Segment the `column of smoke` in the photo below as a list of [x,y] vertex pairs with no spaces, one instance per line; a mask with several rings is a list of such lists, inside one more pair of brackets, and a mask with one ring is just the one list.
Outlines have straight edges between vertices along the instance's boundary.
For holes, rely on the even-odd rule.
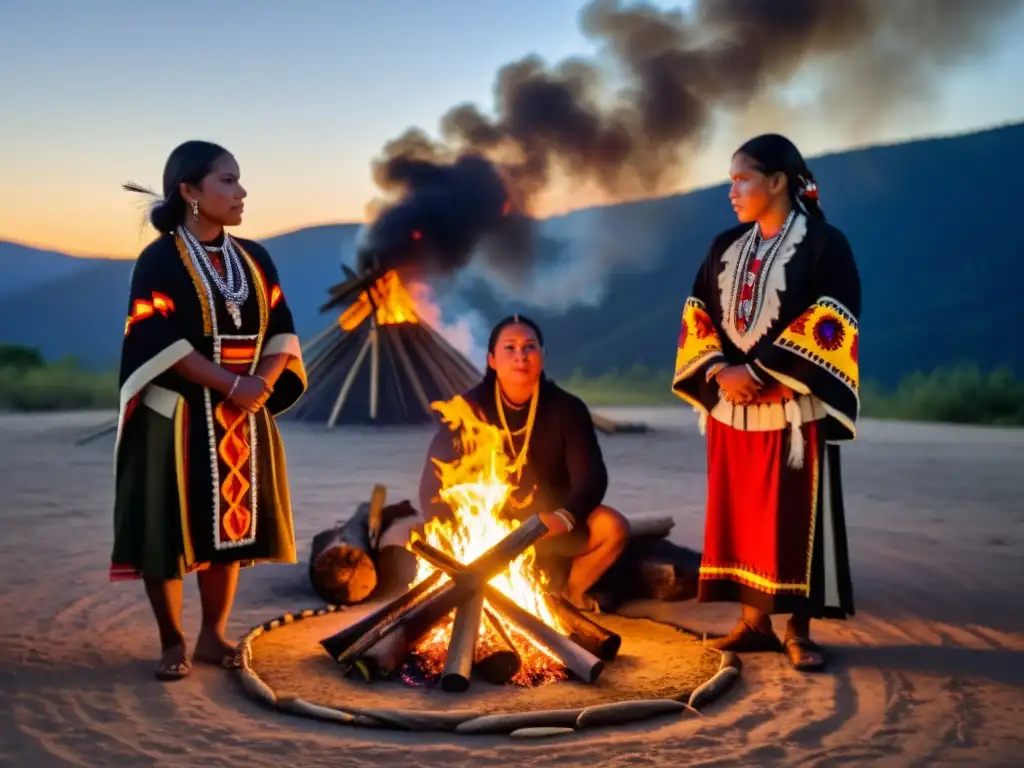
[[[542,196],[555,185],[599,190],[608,201],[655,195],[679,189],[693,158],[707,142],[714,117],[743,114],[752,104],[763,104],[797,75],[812,72],[820,90],[819,107],[805,117],[834,131],[846,125],[868,140],[870,125],[909,101],[919,105],[932,95],[944,68],[983,48],[1002,20],[1020,5],[1014,0],[696,0],[688,12],[659,10],[649,5],[593,0],[580,13],[582,31],[601,45],[601,62],[573,59],[549,67],[533,55],[503,67],[497,75],[495,106],[490,116],[469,104],[455,106],[441,120],[440,141],[414,129],[387,144],[374,172],[378,185],[392,197],[378,209],[386,212],[370,226],[371,240],[390,244],[381,257],[415,265],[437,277],[475,270],[516,301],[552,308],[601,300],[607,277],[617,270],[645,268],[663,248],[658,220],[620,217],[613,226],[594,214],[573,231],[558,231],[558,225],[534,227],[532,217]],[[420,251],[407,248],[414,228]],[[494,192],[499,178],[505,194]]]

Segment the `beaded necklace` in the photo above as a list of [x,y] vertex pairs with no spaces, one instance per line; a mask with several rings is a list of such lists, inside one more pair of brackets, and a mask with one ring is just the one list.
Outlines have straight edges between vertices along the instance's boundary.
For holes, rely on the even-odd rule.
[[[779,233],[773,238],[766,240],[762,237],[759,225],[755,224],[741,250],[735,273],[730,304],[732,308],[731,316],[735,328],[743,333],[754,324],[762,308],[762,298],[764,294],[765,284],[773,262],[795,219],[796,211],[791,209]],[[762,257],[759,250],[770,243]],[[751,269],[756,262],[757,274],[752,274]]]
[[[179,226],[176,232],[184,243],[194,267],[209,276],[226,303],[227,310],[236,328],[240,330],[242,321],[240,308],[248,298],[250,290],[241,258],[234,246],[231,237],[225,232],[222,246],[204,246],[185,226]],[[225,274],[223,278],[213,265],[208,252],[222,252]]]
[[[504,435],[508,442],[510,450],[515,457],[511,470],[515,475],[516,482],[519,482],[526,461],[528,449],[535,421],[539,397],[540,384],[538,380],[531,397],[530,407],[528,412],[526,425],[522,429],[512,433],[506,418],[503,403],[504,397],[497,379],[495,379],[495,401],[498,413],[503,429]],[[522,449],[517,454],[512,435],[517,435],[525,433]]]

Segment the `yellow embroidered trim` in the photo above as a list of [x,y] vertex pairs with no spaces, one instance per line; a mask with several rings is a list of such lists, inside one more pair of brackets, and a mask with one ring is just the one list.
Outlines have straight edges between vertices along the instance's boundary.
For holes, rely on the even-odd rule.
[[726,578],[757,589],[768,594],[775,594],[781,592],[797,592],[805,595],[809,594],[809,583],[784,583],[776,582],[745,569],[738,567],[709,567],[701,566],[700,571],[700,579],[715,579]]
[[798,355],[830,373],[844,384],[856,395],[859,391],[859,337],[857,320],[842,304],[828,297],[822,297],[783,331],[775,342],[776,346]]
[[255,361],[260,359],[268,325],[269,319],[266,284],[262,272],[251,256],[235,239],[234,244],[245,259],[253,282],[253,288],[257,298],[259,310],[259,330],[257,335]]
[[184,418],[186,406],[184,399],[179,396],[174,415],[174,449],[181,529],[183,541],[183,553],[186,569],[191,569],[195,563],[194,549],[189,520],[188,490],[186,473],[188,464],[185,455],[185,438],[187,427]]
[[702,365],[708,361],[722,355],[722,348],[720,339],[704,303],[693,297],[689,297],[685,303],[681,319],[680,335],[678,340],[673,381],[673,387],[680,381],[689,377]]
[[202,319],[204,335],[211,336],[213,332],[209,300],[203,281],[192,263],[184,243],[181,238],[175,235],[175,242],[180,258],[191,278],[198,297]]

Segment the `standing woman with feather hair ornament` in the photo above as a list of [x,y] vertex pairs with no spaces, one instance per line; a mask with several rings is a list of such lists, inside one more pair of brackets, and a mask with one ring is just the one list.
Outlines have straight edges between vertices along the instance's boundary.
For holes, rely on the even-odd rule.
[[[810,621],[815,618],[841,619],[854,614],[841,486],[838,442],[853,440],[859,409],[859,326],[861,287],[855,260],[845,235],[825,221],[814,178],[797,148],[783,136],[769,133],[747,141],[732,157],[730,199],[741,225],[722,233],[713,242],[684,307],[672,389],[699,411],[707,442],[708,490],[704,546],[698,600],[740,602],[743,607],[740,622],[716,647],[739,652],[783,651],[797,670],[821,669],[826,661],[822,649],[810,640]],[[783,643],[772,630],[771,614],[791,613]]]
[[[171,152],[163,175],[163,199],[136,183],[124,188],[154,196],[148,219],[161,235],[142,251],[133,269],[120,366],[120,405],[115,458],[114,535],[110,579],[142,579],[159,627],[162,655],[155,676],[171,681],[189,675],[192,660],[236,670],[241,664],[235,646],[224,636],[241,566],[262,562],[296,562],[294,534],[283,447],[274,418],[295,403],[307,388],[299,343],[274,263],[262,245],[228,235],[224,228],[240,224],[246,195],[235,158],[222,147],[208,142],[188,141]],[[183,576],[197,571],[203,622],[190,659],[181,623]]]

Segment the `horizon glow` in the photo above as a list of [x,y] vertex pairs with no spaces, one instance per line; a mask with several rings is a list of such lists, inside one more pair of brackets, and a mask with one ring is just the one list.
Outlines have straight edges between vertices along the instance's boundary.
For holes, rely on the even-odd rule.
[[[581,0],[527,0],[517,5],[434,0],[428,13],[417,0],[389,0],[388,8],[307,0],[300,13],[286,13],[285,7],[224,0],[213,7],[198,0],[184,0],[175,6],[175,18],[200,18],[210,30],[209,45],[194,50],[177,46],[174,25],[162,7],[129,0],[106,0],[101,9],[59,0],[38,0],[30,4],[0,4],[0,70],[17,73],[0,81],[4,117],[0,131],[0,239],[74,255],[131,258],[154,237],[153,229],[142,226],[141,197],[119,189],[129,179],[158,189],[166,154],[185,138],[206,138],[223,144],[238,157],[249,196],[240,236],[262,238],[314,225],[364,221],[365,206],[378,194],[371,178],[371,162],[386,142],[416,125],[434,136],[441,114],[467,100],[489,109],[495,75],[501,66],[535,50],[550,61],[594,53],[575,23]],[[1024,30],[1023,13],[987,55],[951,70],[932,103],[914,104],[872,127],[870,135],[844,135],[828,125],[800,123],[792,118],[806,96],[794,82],[785,116],[774,111],[723,120],[676,193],[724,182],[729,156],[741,137],[752,130],[783,130],[811,157],[857,146],[963,132],[1024,120],[1024,90],[1016,84],[1024,67],[1024,47],[1012,45]],[[546,217],[609,200],[586,191],[553,190],[536,213]]]

